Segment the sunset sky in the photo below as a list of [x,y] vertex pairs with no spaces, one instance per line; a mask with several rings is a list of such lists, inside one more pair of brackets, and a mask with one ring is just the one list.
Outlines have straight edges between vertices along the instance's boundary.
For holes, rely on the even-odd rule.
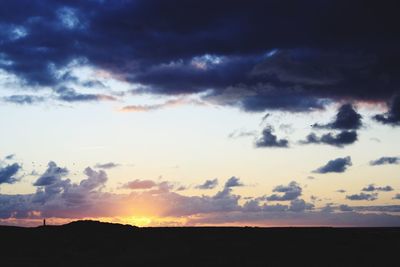
[[34,226],[46,218],[49,223],[58,224],[80,219],[92,219],[146,226],[242,225],[261,226],[400,226],[400,39],[396,2],[345,1],[199,0],[93,0],[75,1],[53,0],[3,1],[0,6],[0,122],[2,126],[0,142],[0,224]]

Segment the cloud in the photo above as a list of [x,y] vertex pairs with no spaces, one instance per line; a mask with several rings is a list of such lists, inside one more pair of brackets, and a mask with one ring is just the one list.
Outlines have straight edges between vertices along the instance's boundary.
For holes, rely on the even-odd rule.
[[375,115],[373,118],[377,121],[381,123],[390,125],[395,126],[399,126],[400,124],[400,95],[396,95],[392,100],[391,103],[388,104],[389,108],[387,112],[388,113]]
[[5,159],[6,160],[13,160],[15,158],[15,154],[10,154],[6,156]]
[[391,212],[395,213],[396,212],[400,212],[400,206],[398,205],[378,205],[368,206],[362,205],[364,206],[351,206],[352,209],[356,211],[365,212],[386,212],[391,213]]
[[400,194],[396,194],[393,198],[393,199],[400,200]]
[[109,95],[101,94],[89,94],[77,93],[74,89],[63,86],[60,87],[56,89],[56,93],[58,94],[57,99],[61,101],[70,102],[81,102],[100,101],[114,101],[118,100],[114,97]]
[[280,226],[285,225],[292,225],[309,227],[310,226],[345,226],[395,226],[399,224],[399,218],[397,215],[389,214],[379,214],[373,213],[367,214],[359,213],[355,211],[339,212],[332,212],[312,211],[306,210],[302,212],[293,212],[287,211],[287,205],[285,210],[279,210],[280,206],[275,210],[248,211],[246,212],[237,211],[216,213],[212,214],[206,214],[192,218],[187,223],[187,225],[223,225],[230,224],[249,225],[268,226],[275,225]]
[[358,135],[356,130],[362,127],[362,117],[354,108],[352,104],[343,104],[339,109],[334,120],[332,122],[325,124],[316,123],[311,127],[319,129],[325,129],[342,130],[338,133],[327,133],[320,136],[314,133],[310,133],[305,140],[300,141],[300,144],[325,144],[334,146],[342,148],[343,147],[355,143],[358,139]]
[[88,167],[84,170],[84,174],[89,178],[83,180],[79,183],[79,187],[81,187],[83,192],[90,192],[100,187],[105,186],[104,185],[108,179],[107,175],[103,170],[97,171],[95,171],[89,167]]
[[400,157],[382,157],[380,158],[372,161],[371,160],[369,164],[372,166],[376,166],[390,164],[399,164],[400,162]]
[[[0,69],[19,78],[24,86],[36,89],[40,87],[57,88],[78,78],[72,73],[59,73],[75,60],[84,59],[80,64],[93,67],[128,83],[142,86],[147,93],[170,95],[201,93],[207,94],[207,100],[222,105],[235,106],[251,112],[268,110],[282,110],[294,112],[305,112],[324,108],[325,104],[334,101],[385,101],[399,92],[399,71],[396,63],[400,55],[396,48],[399,42],[396,38],[397,30],[395,26],[396,5],[391,3],[378,6],[359,0],[346,3],[331,0],[322,2],[314,0],[307,3],[294,3],[291,9],[297,12],[288,12],[286,2],[254,0],[251,5],[238,1],[221,0],[217,2],[195,0],[189,8],[182,0],[174,0],[172,5],[160,0],[114,1],[110,3],[102,1],[31,1],[23,0],[23,4],[7,3],[1,15]],[[113,100],[109,95],[68,93],[59,96],[60,100],[69,102],[84,101]],[[394,122],[396,117],[393,112],[376,118],[385,123]],[[385,25],[385,31],[375,25]]]
[[[148,180],[136,180],[124,185],[132,189],[148,189],[146,190],[133,191],[128,194],[119,194],[101,191],[107,181],[107,175],[103,170],[96,171],[87,167],[84,172],[86,177],[78,183],[74,183],[70,180],[60,176],[55,180],[38,187],[34,194],[18,195],[0,195],[0,201],[5,204],[0,207],[1,218],[12,218],[18,213],[24,218],[32,218],[33,210],[41,217],[76,218],[114,216],[132,216],[132,214],[146,216],[186,216],[203,213],[240,210],[241,206],[237,203],[241,196],[232,194],[232,187],[242,185],[237,179],[230,179],[228,185],[212,196],[184,196],[171,191],[173,185],[166,181],[158,183]],[[58,167],[55,163],[49,163],[49,169],[41,175],[44,177]],[[128,207],[125,211],[122,207]]]
[[44,173],[32,184],[35,186],[49,186],[56,183],[61,181],[62,177],[64,177],[69,174],[69,172],[67,168],[63,168],[56,166],[58,165],[54,162],[52,161],[48,163],[48,167]]
[[289,210],[295,212],[302,212],[306,210],[312,210],[314,207],[314,205],[309,203],[306,203],[304,200],[300,199],[293,199],[290,203]]
[[[156,195],[161,194],[169,193],[170,191],[174,189],[175,185],[174,184],[167,181],[163,181],[158,183],[152,180],[145,180],[135,179],[137,180],[130,181],[122,185],[120,188],[124,189],[137,190],[144,190],[143,192]],[[187,188],[183,186],[179,186],[181,187],[176,188],[176,191],[182,191],[187,189]]]
[[59,196],[64,194],[71,186],[71,181],[68,179],[63,180],[69,173],[68,169],[60,167],[54,162],[50,161],[46,170],[33,184],[33,185],[38,187],[36,193],[32,197],[32,203],[39,203],[44,204],[58,198]]
[[349,212],[353,211],[353,208],[347,205],[343,204],[339,206],[339,210],[343,212]]
[[262,136],[258,139],[257,139],[255,143],[256,147],[260,148],[271,147],[276,147],[287,148],[289,145],[289,141],[286,139],[278,139],[276,135],[273,134],[273,130],[272,126],[266,126],[262,132]]
[[190,187],[184,186],[178,186],[180,187],[176,188],[176,191],[183,191],[188,189]]
[[[316,97],[305,96],[301,92],[297,91],[295,86],[287,88],[270,84],[259,84],[256,86],[251,86],[246,89],[251,91],[251,96],[238,94],[238,96],[234,103],[242,109],[248,112],[263,112],[267,110],[278,110],[292,112],[309,112],[317,110],[322,110],[327,103],[327,101],[321,100]],[[225,90],[219,95],[212,95],[212,99],[218,99],[220,100],[227,97]],[[224,100],[219,104],[225,104]]]
[[288,211],[289,206],[288,205],[284,205],[277,203],[279,204],[272,205],[264,204],[262,207],[262,211],[267,212],[284,212]]
[[[55,162],[49,162],[48,167],[40,177],[56,176],[58,178],[38,186],[35,193],[8,195],[0,194],[0,222],[5,223],[13,221],[23,224],[28,221],[40,220],[44,217],[57,220],[71,220],[83,218],[108,218],[117,220],[122,217],[131,216],[137,216],[165,218],[177,218],[184,221],[182,225],[216,225],[221,224],[258,225],[262,226],[271,225],[320,225],[389,226],[394,226],[400,224],[400,217],[393,213],[400,212],[400,206],[396,205],[386,206],[341,206],[329,205],[330,213],[323,208],[318,208],[300,198],[301,187],[295,182],[274,187],[274,191],[282,196],[293,191],[296,196],[286,205],[279,204],[271,205],[265,197],[255,197],[240,204],[241,195],[232,194],[232,185],[242,184],[236,179],[229,179],[235,182],[225,186],[222,190],[211,196],[187,196],[171,191],[171,184],[165,180],[146,190],[135,190],[127,194],[110,192],[103,190],[108,180],[107,174],[102,170],[96,171],[88,167],[83,171],[84,176],[79,182],[72,182],[65,173]],[[375,212],[372,214],[363,214],[367,211]],[[149,180],[136,180],[140,181],[151,181]]]
[[2,97],[3,101],[16,104],[22,105],[27,104],[31,104],[43,102],[46,99],[43,97],[32,95],[12,95],[10,96]]
[[248,212],[257,212],[262,210],[262,206],[261,208],[259,201],[255,199],[250,199],[252,200],[246,201],[243,205],[243,211]]
[[279,127],[279,129],[287,134],[293,134],[295,130],[294,129],[292,125],[290,124],[280,124]]
[[104,169],[110,169],[115,168],[120,166],[121,165],[113,162],[110,162],[106,163],[102,163],[104,164],[98,163],[94,166],[95,168]]
[[140,180],[136,179],[138,180],[131,181],[123,185],[122,188],[130,189],[135,190],[150,189],[157,186],[157,183],[151,180]]
[[286,185],[280,185],[274,188],[272,192],[284,193],[282,194],[274,194],[266,197],[266,200],[271,201],[291,201],[297,199],[302,193],[302,189],[298,183],[294,181],[293,181]]
[[200,189],[204,189],[204,190],[208,189],[212,189],[215,188],[218,184],[218,179],[217,178],[210,180],[206,180],[203,184],[199,185],[198,185],[194,188]]
[[253,131],[248,131],[236,130],[234,131],[228,135],[228,138],[237,139],[237,138],[246,137],[254,136],[257,134]]
[[148,105],[131,105],[121,108],[121,111],[126,112],[146,112],[158,110],[166,108],[179,106],[186,105],[192,105],[203,106],[207,104],[203,102],[198,100],[183,98],[185,97],[180,97],[182,98],[172,99],[160,104]]
[[12,163],[14,164],[4,166],[0,166],[0,185],[5,183],[12,184],[18,181],[17,177],[16,179],[16,174],[18,173],[21,168],[21,166],[17,163]]
[[41,175],[33,185],[37,187],[36,194],[28,195],[30,199],[29,209],[43,210],[43,216],[51,217],[63,212],[68,213],[69,208],[70,209],[84,213],[85,207],[91,206],[92,197],[98,197],[108,178],[106,173],[103,170],[95,171],[89,167],[85,168],[83,173],[87,177],[78,183],[72,183],[70,179],[64,179],[69,173],[68,169],[59,167],[55,162],[52,161],[48,163],[48,167],[45,172]]
[[355,201],[362,200],[372,201],[376,200],[378,196],[377,193],[368,194],[366,193],[362,193],[362,192],[359,194],[348,195],[347,194],[346,199]]
[[345,172],[348,166],[352,166],[351,157],[347,156],[349,157],[342,158],[338,158],[333,160],[331,160],[325,165],[313,171],[315,173],[325,174],[328,173],[341,173]]
[[234,176],[233,176],[227,180],[224,186],[225,188],[240,187],[245,185],[240,181],[240,179]]
[[270,205],[266,203],[262,205],[260,205],[260,198],[258,199],[252,199],[244,203],[242,207],[242,211],[247,212],[272,212],[270,213],[277,212],[302,212],[314,209],[314,205],[306,202],[302,199],[297,198],[291,199],[290,204],[291,205],[286,205],[278,204]]
[[363,188],[362,191],[367,192],[381,191],[385,192],[389,192],[395,190],[390,186],[378,187],[372,184],[368,185],[368,186]]
[[305,140],[300,141],[300,144],[325,144],[335,146],[341,148],[345,146],[345,145],[349,145],[354,143],[358,140],[358,136],[356,131],[341,131],[340,133],[336,134],[330,133],[324,134],[320,137],[315,134],[316,133],[311,133],[307,136]]
[[327,124],[321,124],[317,123],[312,126],[316,128],[328,129],[351,130],[356,130],[362,127],[362,116],[354,109],[353,105],[348,103],[341,106],[338,111],[334,120],[331,122]]

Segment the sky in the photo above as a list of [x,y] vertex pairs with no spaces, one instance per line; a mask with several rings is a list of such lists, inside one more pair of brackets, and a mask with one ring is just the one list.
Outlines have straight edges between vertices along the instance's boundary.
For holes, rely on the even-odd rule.
[[0,11],[0,123],[2,127],[0,142],[0,225],[37,226],[45,218],[50,224],[60,224],[81,219],[89,219],[146,226],[400,226],[400,67],[400,36],[397,24],[396,1],[297,1],[181,0],[86,0],[82,1],[46,0],[2,1]]

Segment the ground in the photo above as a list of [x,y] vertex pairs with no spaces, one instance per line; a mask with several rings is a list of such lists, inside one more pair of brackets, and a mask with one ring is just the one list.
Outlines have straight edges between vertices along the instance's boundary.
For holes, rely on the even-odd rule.
[[399,266],[398,253],[400,246],[400,228],[299,228],[205,227],[169,228],[141,228],[124,225],[103,223],[91,221],[81,221],[61,226],[51,226],[31,228],[0,226],[1,254],[0,266],[127,266],[365,266]]

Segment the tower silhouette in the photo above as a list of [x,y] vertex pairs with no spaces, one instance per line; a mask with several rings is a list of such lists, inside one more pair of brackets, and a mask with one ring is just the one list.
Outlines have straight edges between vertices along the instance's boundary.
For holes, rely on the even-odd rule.
[[43,219],[43,226],[46,226],[46,219]]

